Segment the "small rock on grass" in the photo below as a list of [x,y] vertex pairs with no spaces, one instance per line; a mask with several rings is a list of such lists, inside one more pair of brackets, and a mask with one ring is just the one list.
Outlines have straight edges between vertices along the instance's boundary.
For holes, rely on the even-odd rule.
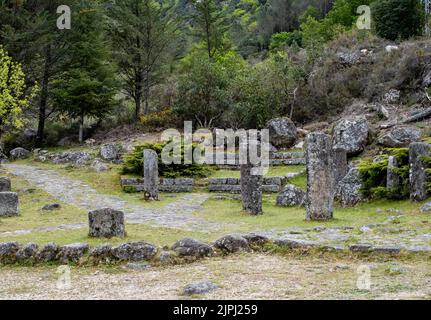
[[209,281],[203,281],[205,282],[200,282],[191,284],[186,286],[183,291],[183,294],[188,295],[198,294],[202,294],[207,293],[214,290],[218,288],[218,286],[213,283]]
[[61,205],[59,204],[48,204],[46,205],[41,209],[45,211],[50,211],[57,210],[61,208]]

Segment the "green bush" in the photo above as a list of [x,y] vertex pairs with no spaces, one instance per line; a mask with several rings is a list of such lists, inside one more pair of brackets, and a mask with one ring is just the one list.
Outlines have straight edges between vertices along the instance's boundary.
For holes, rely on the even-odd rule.
[[[126,155],[124,159],[123,174],[134,174],[142,176],[143,172],[143,153],[144,149],[153,149],[158,155],[159,159],[158,164],[159,173],[160,177],[173,178],[183,177],[200,178],[208,177],[212,173],[212,169],[208,165],[190,164],[184,164],[184,148],[182,147],[182,164],[170,164],[168,165],[163,163],[161,158],[162,150],[169,143],[146,143],[146,144],[135,147],[134,151]],[[197,147],[193,144],[193,150]]]
[[390,40],[401,40],[416,36],[422,35],[425,23],[425,18],[423,5],[421,0],[380,0],[373,3],[372,8],[372,13],[375,31],[377,35]]
[[428,175],[428,179],[427,188],[430,193],[431,193],[431,156],[427,156],[429,157],[424,157],[423,161],[425,162],[427,167],[426,171]]
[[295,44],[300,47],[302,46],[302,34],[300,31],[296,30],[297,31],[289,32],[282,32],[272,35],[270,43],[270,50],[281,50],[285,48],[285,47],[289,47]]
[[[386,150],[387,154],[381,156],[379,160],[366,159],[362,161],[359,166],[359,170],[362,183],[361,192],[366,198],[377,199],[403,199],[408,198],[409,194],[409,152],[408,148],[391,148]],[[387,174],[387,170],[389,155],[395,156],[398,164],[398,168],[394,168],[394,171],[400,176],[400,187],[395,190],[389,190],[386,188]]]

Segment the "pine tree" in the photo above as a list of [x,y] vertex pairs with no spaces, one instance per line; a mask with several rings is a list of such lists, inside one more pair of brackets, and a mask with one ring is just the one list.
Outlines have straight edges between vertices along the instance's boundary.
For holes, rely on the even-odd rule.
[[61,77],[57,78],[53,84],[53,95],[58,108],[73,118],[79,119],[79,140],[82,144],[84,137],[84,121],[86,117],[102,118],[112,110],[113,104],[113,98],[116,93],[115,73],[110,62],[109,46],[105,36],[103,11],[99,4],[89,0],[84,0],[75,6],[72,15],[73,26],[67,40],[69,45],[67,67]]
[[177,32],[177,23],[175,18],[174,1],[136,0],[117,0],[109,11],[111,22],[110,33],[114,48],[114,52],[123,80],[123,88],[125,92],[135,103],[135,117],[137,121],[144,101],[144,113],[148,114],[150,110],[150,91],[152,87],[160,82],[160,75],[168,64],[173,48],[174,42]]

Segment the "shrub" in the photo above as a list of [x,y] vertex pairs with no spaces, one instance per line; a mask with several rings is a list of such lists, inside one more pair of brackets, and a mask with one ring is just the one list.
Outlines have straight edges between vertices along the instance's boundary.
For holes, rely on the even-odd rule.
[[[383,199],[381,198],[392,199],[403,199],[409,197],[409,153],[408,148],[391,148],[386,150],[387,154],[383,155],[379,160],[365,159],[360,163],[359,168],[360,175],[362,182],[361,192],[366,198]],[[400,187],[395,190],[388,190],[386,187],[387,175],[387,171],[389,155],[395,156],[399,167],[393,169],[400,176]]]
[[[158,163],[159,175],[168,178],[188,177],[195,178],[202,178],[207,177],[212,173],[212,169],[208,165],[190,164],[184,164],[184,148],[182,148],[182,164],[170,164],[168,165],[163,163],[161,158],[162,150],[169,143],[146,143],[146,144],[135,147],[134,151],[128,154],[124,158],[124,165],[122,170],[124,174],[130,174],[143,175],[143,153],[144,149],[153,149],[158,155],[159,159]],[[193,145],[193,151],[197,146]]]
[[177,119],[176,117],[170,108],[165,108],[158,112],[145,115],[141,116],[140,121],[144,128],[148,130],[160,130],[163,128],[175,127],[177,123]]
[[422,35],[425,23],[424,9],[421,0],[381,0],[373,3],[372,7],[372,11],[374,26],[377,35],[390,40],[407,39],[414,36]]
[[302,33],[299,31],[295,31],[291,32],[282,32],[272,35],[270,43],[270,50],[281,50],[294,44],[298,45],[300,48],[302,45]]

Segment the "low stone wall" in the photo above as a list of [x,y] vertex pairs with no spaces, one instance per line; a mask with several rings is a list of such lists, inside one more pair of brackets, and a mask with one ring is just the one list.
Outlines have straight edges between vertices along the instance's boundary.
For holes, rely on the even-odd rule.
[[[305,153],[298,151],[294,151],[290,152],[270,152],[269,162],[270,166],[294,165],[305,165],[306,161],[305,160]],[[225,162],[224,164],[218,164],[217,166],[221,168],[228,168],[233,169],[231,168],[239,169],[239,154],[227,154],[224,156]],[[228,161],[232,161],[229,164]],[[215,155],[214,158],[215,160]]]
[[[209,183],[208,188],[210,192],[238,193],[242,192],[241,191],[240,179],[236,178],[216,178],[214,179],[210,179]],[[263,180],[263,184],[262,188],[263,192],[268,193],[276,193],[280,191],[287,180],[287,177],[265,177]]]
[[[161,178],[159,184],[159,191],[162,192],[176,193],[181,192],[192,192],[194,184],[194,179],[188,178],[174,178],[176,179],[168,178]],[[121,178],[121,185],[124,190],[130,192],[142,192],[145,190],[144,185],[145,180],[142,178]]]
[[[218,256],[244,251],[255,251],[271,245],[289,250],[297,250],[301,251],[308,250],[330,251],[344,253],[369,254],[383,254],[393,256],[401,253],[412,254],[429,254],[429,252],[406,249],[394,246],[374,246],[366,244],[353,244],[348,247],[328,244],[320,244],[316,242],[283,238],[271,239],[265,236],[251,233],[240,235],[226,235],[210,244],[201,241],[188,238],[177,241],[169,248],[161,248],[144,241],[124,243],[114,247],[110,244],[102,244],[91,248],[87,243],[77,243],[60,246],[54,243],[49,243],[40,248],[35,242],[23,245],[17,242],[0,243],[0,265],[15,264],[33,265],[47,263],[90,265],[106,263],[108,264],[126,262],[149,262],[155,264],[179,264],[205,257]],[[133,265],[134,268],[140,265]],[[147,266],[143,263],[142,267]]]

